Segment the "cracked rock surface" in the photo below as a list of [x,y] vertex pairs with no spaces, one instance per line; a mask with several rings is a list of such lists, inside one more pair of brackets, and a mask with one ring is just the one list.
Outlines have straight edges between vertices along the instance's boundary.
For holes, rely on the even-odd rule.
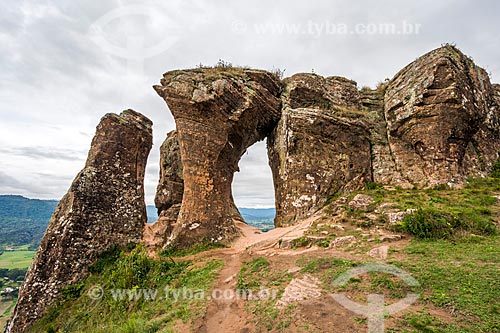
[[69,190],[59,203],[52,217],[39,249],[20,290],[18,301],[6,329],[8,333],[29,332],[30,325],[44,314],[47,309],[61,295],[61,289],[84,279],[88,273],[88,269],[97,259],[102,252],[115,246],[125,247],[140,242],[147,219],[143,183],[147,158],[152,145],[152,122],[141,114],[131,110],[126,110],[119,115],[107,114],[101,120],[97,128],[84,169],[77,175]]

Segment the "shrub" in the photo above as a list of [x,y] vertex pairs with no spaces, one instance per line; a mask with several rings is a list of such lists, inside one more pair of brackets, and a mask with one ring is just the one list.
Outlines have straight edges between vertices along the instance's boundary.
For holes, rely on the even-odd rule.
[[75,284],[69,285],[65,287],[61,290],[62,295],[65,300],[70,300],[78,298],[81,294],[84,288],[84,283],[77,283]]
[[490,176],[493,178],[500,178],[500,159],[493,164],[490,174]]
[[310,245],[311,245],[311,241],[308,237],[304,236],[297,238],[292,240],[291,244],[292,246],[292,248],[306,247]]
[[383,185],[379,184],[375,182],[368,182],[365,184],[365,188],[368,190],[383,189]]
[[226,248],[226,245],[216,242],[200,242],[188,248],[178,248],[174,246],[170,246],[160,251],[159,254],[162,257],[182,257],[208,251],[213,249]]
[[97,261],[90,267],[89,268],[89,272],[92,273],[101,273],[107,266],[111,265],[117,261],[120,257],[122,255],[122,251],[119,246],[115,246],[101,253]]
[[461,232],[466,232],[483,235],[491,235],[497,233],[496,225],[479,210],[464,209],[455,215],[439,211],[433,208],[424,208],[416,211],[406,216],[403,220],[400,225],[401,230],[422,239],[448,239]]
[[454,217],[448,214],[439,212],[432,209],[420,209],[410,214],[405,216],[401,224],[401,228],[406,232],[415,236],[418,238],[427,239],[438,239],[449,238],[453,233],[454,226],[457,224]]

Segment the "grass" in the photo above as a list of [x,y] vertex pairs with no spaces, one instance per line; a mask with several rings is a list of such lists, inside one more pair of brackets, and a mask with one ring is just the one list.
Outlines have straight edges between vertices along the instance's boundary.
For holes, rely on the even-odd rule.
[[263,280],[266,280],[266,278],[269,274],[269,268],[270,264],[268,260],[262,257],[257,257],[248,262],[245,262],[239,272],[238,277],[237,289],[242,290],[247,290],[254,289],[261,286]]
[[[500,178],[485,178],[483,179],[470,179],[463,189],[451,189],[446,186],[439,186],[428,189],[412,189],[404,190],[400,188],[392,189],[387,189],[375,183],[368,183],[365,190],[351,194],[348,198],[348,202],[358,193],[366,194],[372,197],[374,201],[367,210],[352,210],[346,204],[344,208],[347,214],[347,221],[354,225],[361,227],[370,227],[376,224],[387,224],[382,213],[379,220],[374,221],[366,218],[366,213],[372,212],[383,203],[392,203],[391,209],[403,211],[409,209],[418,209],[414,213],[407,216],[403,222],[395,226],[395,231],[403,231],[421,238],[449,238],[460,237],[464,234],[490,235],[497,233],[497,220],[500,210],[496,205],[497,201],[496,195],[500,195]],[[334,209],[327,207],[330,211]]]
[[203,252],[214,249],[223,248],[227,246],[220,243],[198,243],[186,249],[181,248],[169,247],[163,250],[158,254],[163,257],[183,257]]
[[35,251],[31,251],[23,248],[22,249],[18,249],[11,251],[4,251],[2,255],[0,255],[0,268],[5,268],[9,269],[20,268],[18,269],[26,268],[30,266],[36,253]]
[[[189,323],[201,316],[207,302],[206,298],[190,296],[188,292],[186,298],[179,293],[175,299],[176,292],[184,290],[197,291],[197,295],[207,295],[216,276],[222,267],[222,261],[216,260],[194,264],[190,261],[175,261],[169,258],[152,259],[148,257],[144,248],[140,246],[128,253],[121,252],[116,249],[107,253],[93,266],[91,275],[84,282],[64,288],[62,292],[63,300],[49,309],[46,315],[36,323],[31,332],[79,332],[134,333],[167,332],[180,322]],[[102,292],[102,298],[93,299],[90,294],[97,289]]]
[[294,309],[295,305],[290,306],[283,310],[276,309],[276,300],[280,298],[285,288],[291,280],[292,276],[288,272],[279,270],[274,268],[272,262],[265,258],[261,257],[257,257],[244,263],[238,275],[237,289],[241,291],[244,290],[259,291],[261,288],[270,290],[276,297],[260,300],[252,300],[245,303],[246,310],[256,316],[257,318],[253,324],[257,331],[287,332],[287,329],[293,320]]
[[484,237],[473,237],[457,242],[443,240],[433,241],[414,241],[405,249],[406,258],[396,264],[411,273],[420,283],[424,291],[422,301],[454,314],[454,324],[463,332],[500,332],[500,280],[498,276],[500,264],[500,236]]
[[[410,274],[420,283],[420,287],[409,287],[397,278],[390,275],[375,273],[367,273],[351,279],[343,286],[333,286],[332,282],[342,273],[363,263],[339,258],[301,258],[296,263],[302,268],[301,273],[314,275],[321,280],[323,289],[329,292],[345,292],[352,299],[360,303],[366,302],[366,295],[371,293],[384,294],[387,303],[394,303],[410,292],[421,293],[419,301],[387,328],[387,332],[427,332],[454,333],[458,332],[479,333],[500,332],[500,281],[498,277],[500,264],[500,237],[496,235],[487,237],[470,236],[455,240],[414,240],[401,252],[398,260],[389,263],[401,268]],[[440,311],[445,317],[435,314]]]
[[3,331],[4,328],[7,323],[9,316],[17,301],[18,300],[3,300],[1,301],[0,302],[0,331]]

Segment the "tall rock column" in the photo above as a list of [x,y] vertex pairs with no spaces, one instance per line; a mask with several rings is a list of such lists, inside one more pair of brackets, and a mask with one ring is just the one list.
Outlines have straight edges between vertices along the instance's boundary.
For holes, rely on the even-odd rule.
[[152,145],[152,122],[141,114],[131,110],[127,110],[118,115],[109,113],[103,117],[98,125],[84,169],[77,175],[68,192],[62,199],[54,212],[33,263],[28,272],[19,294],[19,298],[6,329],[7,333],[29,332],[29,327],[42,316],[60,295],[62,288],[80,281],[86,277],[89,268],[103,251],[114,246],[125,246],[139,242],[147,219],[144,195],[143,182],[147,158]]
[[499,123],[499,110],[492,85],[486,72],[453,46],[444,46],[422,56],[399,72],[388,84],[385,95],[385,113],[390,147],[398,169],[412,183],[421,186],[431,186],[439,184],[460,184],[470,175],[485,175],[497,157],[500,148]]
[[158,220],[151,224],[146,225],[144,231],[144,242],[153,254],[157,250],[163,248],[167,243],[169,237],[176,223],[180,210],[184,188],[183,170],[177,132],[172,131],[167,134],[167,137],[160,148],[159,182],[157,187],[155,199],[155,205],[158,211]]
[[168,243],[186,247],[199,242],[229,242],[237,236],[238,232],[232,218],[234,214],[231,187],[234,172],[239,170],[238,163],[245,150],[254,143],[265,138],[275,126],[280,116],[280,82],[277,77],[266,71],[215,67],[169,72],[165,73],[160,85],[154,87],[157,92],[167,103],[175,119],[183,169],[184,191],[179,216]]
[[283,107],[282,118],[268,140],[268,153],[275,186],[276,214],[275,225],[279,227],[293,224],[298,220],[306,217],[323,207],[328,200],[337,194],[358,189],[371,179],[371,164],[369,135],[366,117],[367,112],[361,111],[360,97],[355,82],[339,77],[324,78],[314,74],[297,74],[284,80],[285,87],[282,96]]

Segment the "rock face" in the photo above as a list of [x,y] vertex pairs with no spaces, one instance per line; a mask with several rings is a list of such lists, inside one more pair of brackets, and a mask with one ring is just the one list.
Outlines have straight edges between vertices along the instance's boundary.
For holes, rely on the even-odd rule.
[[184,184],[180,148],[176,131],[170,131],[160,148],[160,164],[159,185],[158,183],[155,199],[155,205],[158,211],[158,220],[152,224],[146,224],[144,231],[144,243],[153,251],[164,247],[170,236],[177,220],[181,205],[184,188]]
[[180,148],[178,141],[178,136],[176,131],[171,131],[168,134],[160,149],[160,178],[155,197],[155,205],[158,210],[158,215],[162,215],[162,212],[166,211],[174,205],[181,204],[184,190],[184,182],[182,172],[183,172],[181,159]]
[[294,224],[298,219],[306,217],[325,205],[328,199],[339,193],[348,192],[363,187],[365,182],[371,180],[371,166],[369,132],[365,118],[368,113],[361,111],[360,96],[355,82],[339,77],[324,78],[314,74],[297,74],[284,81],[285,88],[281,97],[283,105],[282,118],[268,140],[268,153],[275,186],[276,212],[275,226],[284,226]]
[[398,168],[410,182],[422,186],[431,186],[444,183],[455,184],[463,182],[468,175],[485,175],[493,162],[497,160],[500,146],[499,125],[499,110],[492,85],[486,72],[480,68],[453,46],[445,46],[424,55],[406,67],[395,76],[388,85],[385,95],[385,113],[390,147]]
[[362,109],[366,112],[369,119],[372,168],[372,179],[375,183],[394,186],[400,186],[403,188],[411,188],[414,186],[408,182],[398,169],[396,165],[395,159],[391,151],[388,140],[387,128],[387,124],[385,120],[384,107],[384,97],[387,83],[382,83],[376,89],[362,88],[360,94]]
[[34,321],[38,320],[60,294],[62,288],[82,280],[87,275],[88,269],[103,251],[114,246],[125,246],[139,242],[142,236],[143,228],[147,220],[143,186],[146,161],[152,145],[152,122],[142,115],[132,110],[127,110],[119,115],[109,114],[103,117],[96,131],[85,167],[76,177],[67,194],[63,197],[51,219],[33,263],[20,290],[19,299],[6,329],[7,333],[27,332]]
[[159,86],[154,86],[157,93],[164,98],[173,114],[176,122],[183,171],[184,189],[182,203],[177,221],[168,242],[180,246],[187,246],[201,242],[227,242],[239,235],[232,218],[235,213],[231,190],[231,185],[234,172],[238,170],[238,162],[242,155],[250,145],[265,138],[272,131],[280,117],[280,102],[279,97],[281,86],[279,79],[271,73],[265,71],[230,68],[202,68],[190,70],[169,72],[165,74]]
[[[146,224],[144,232],[144,242],[153,252],[166,246],[174,228],[180,211],[184,189],[183,170],[177,132],[171,130],[160,149],[160,178],[156,193],[155,201],[155,205],[158,210],[158,220],[151,224]],[[231,196],[229,211],[231,217],[236,220],[243,221],[243,220]]]
[[264,71],[229,68],[206,68],[166,73],[156,91],[167,101],[176,121],[178,136],[167,139],[164,150],[176,151],[177,157],[164,164],[156,204],[165,223],[156,233],[168,235],[162,243],[176,243],[185,246],[202,241],[228,241],[238,234],[231,219],[238,215],[232,199],[231,186],[234,171],[238,171],[238,161],[247,147],[267,136],[269,161],[273,174],[277,215],[275,226],[287,226],[309,216],[339,194],[348,193],[361,188],[369,181],[393,187],[430,187],[440,184],[460,184],[469,176],[485,176],[498,158],[500,147],[500,86],[491,84],[487,74],[453,46],[444,46],[421,57],[375,89],[358,89],[355,82],[339,77],[323,77],[313,74],[297,74],[280,82],[276,77]]

